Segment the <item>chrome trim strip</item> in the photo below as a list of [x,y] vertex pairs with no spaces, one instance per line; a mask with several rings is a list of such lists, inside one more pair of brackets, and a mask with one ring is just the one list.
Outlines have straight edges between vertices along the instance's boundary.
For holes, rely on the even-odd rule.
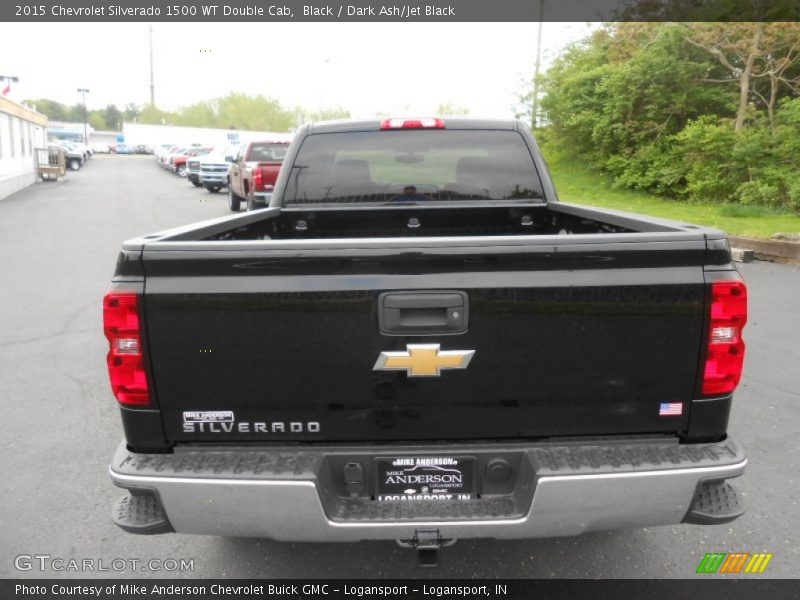
[[153,483],[160,482],[165,483],[198,484],[249,485],[311,487],[316,489],[316,482],[308,480],[300,480],[296,481],[288,480],[250,479],[188,477],[170,477],[129,475],[114,471],[110,465],[108,471],[112,481],[120,480],[135,483]]
[[640,471],[632,471],[616,473],[608,473],[569,475],[556,475],[544,476],[538,479],[538,481],[590,480],[593,479],[607,479],[637,477],[669,474],[678,475],[696,473],[700,474],[704,471],[715,471],[713,472],[743,470],[749,461],[745,457],[742,461],[729,465],[702,467],[667,469]]

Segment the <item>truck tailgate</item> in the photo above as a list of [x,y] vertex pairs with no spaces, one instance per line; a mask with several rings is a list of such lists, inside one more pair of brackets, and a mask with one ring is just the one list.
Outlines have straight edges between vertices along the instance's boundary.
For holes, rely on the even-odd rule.
[[[472,244],[451,237],[445,244],[433,239],[327,240],[325,245],[269,241],[210,249],[201,244],[144,245],[145,284],[144,307],[151,378],[168,439],[175,442],[499,439],[674,432],[687,428],[689,404],[695,394],[706,296],[703,267],[706,244],[702,235],[651,234],[646,238],[634,235],[585,240],[574,238],[483,239]],[[413,370],[376,370],[383,351],[412,356],[410,345],[438,345],[441,351],[475,351],[465,369],[443,369],[439,377],[415,376]],[[387,334],[385,292],[403,292],[424,302],[406,316],[410,327]],[[447,298],[463,298],[464,333],[437,326],[440,307],[423,308]],[[416,326],[433,328],[422,336]]]
[[279,162],[275,163],[259,163],[255,168],[260,172],[260,176],[255,179],[257,186],[257,191],[260,191],[266,188],[267,186],[274,187],[282,165],[282,163]]

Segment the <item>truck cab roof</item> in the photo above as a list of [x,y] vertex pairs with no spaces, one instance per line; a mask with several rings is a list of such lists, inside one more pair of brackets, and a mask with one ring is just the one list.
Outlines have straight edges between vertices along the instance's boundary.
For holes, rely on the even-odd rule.
[[[306,125],[308,134],[351,132],[380,130],[382,124],[387,118],[377,118],[360,120],[348,119],[315,122]],[[445,129],[470,129],[519,130],[520,121],[516,119],[492,119],[457,116],[455,117],[434,117],[443,120]],[[419,117],[396,117],[398,119],[419,120]],[[388,117],[394,121],[395,117]]]

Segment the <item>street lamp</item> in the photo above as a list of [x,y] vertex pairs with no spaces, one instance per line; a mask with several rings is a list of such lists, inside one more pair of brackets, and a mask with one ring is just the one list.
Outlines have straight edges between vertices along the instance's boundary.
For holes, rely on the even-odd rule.
[[86,88],[78,88],[77,91],[82,94],[82,100],[84,112],[84,144],[88,145],[88,114],[86,106],[85,94],[90,92],[90,90]]

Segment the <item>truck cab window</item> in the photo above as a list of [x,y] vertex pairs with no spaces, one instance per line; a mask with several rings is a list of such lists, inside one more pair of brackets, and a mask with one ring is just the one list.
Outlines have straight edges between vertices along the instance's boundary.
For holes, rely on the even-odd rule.
[[[383,131],[317,134],[309,136],[303,143],[291,168],[285,201],[287,206],[295,204],[384,203],[399,200],[413,202],[464,200],[489,201],[541,201],[543,196],[542,186],[530,153],[520,134],[514,131],[437,130],[433,131]],[[411,188],[415,191],[410,194],[405,191]]]

